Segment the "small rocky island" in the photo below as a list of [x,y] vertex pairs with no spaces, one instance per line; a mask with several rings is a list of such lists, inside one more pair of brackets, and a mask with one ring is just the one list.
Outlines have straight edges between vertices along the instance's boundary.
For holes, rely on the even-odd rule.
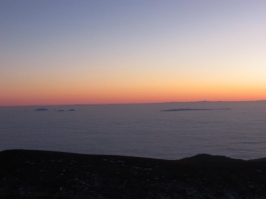
[[89,155],[57,152],[24,150],[9,150],[0,152],[0,199],[65,199],[75,199],[79,198],[84,199],[180,199],[221,199],[266,198],[266,159],[250,160],[247,161],[234,159],[222,156],[213,156],[204,154],[179,160],[165,160],[145,158],[105,155]]
[[50,109],[44,108],[39,108],[35,109],[35,111],[48,111]]
[[161,112],[176,112],[191,111],[206,111],[221,110],[232,110],[229,108],[225,108],[211,109],[207,108],[209,109],[203,108],[179,108],[177,109],[169,109],[161,110]]

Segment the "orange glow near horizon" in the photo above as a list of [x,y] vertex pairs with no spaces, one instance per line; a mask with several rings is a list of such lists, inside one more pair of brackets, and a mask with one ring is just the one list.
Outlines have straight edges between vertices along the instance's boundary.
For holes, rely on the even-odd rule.
[[261,91],[266,88],[242,87],[216,86],[218,87],[201,87],[200,85],[189,86],[183,85],[183,87],[174,87],[162,88],[155,87],[137,88],[137,87],[125,89],[110,88],[106,89],[101,88],[95,89],[84,89],[69,90],[66,88],[60,92],[56,90],[51,90],[51,88],[41,91],[35,90],[31,90],[28,92],[9,93],[9,96],[1,99],[1,106],[48,105],[84,104],[114,104],[137,103],[149,103],[172,102],[182,102],[201,101],[205,100],[210,101],[241,101],[266,100],[266,94]]

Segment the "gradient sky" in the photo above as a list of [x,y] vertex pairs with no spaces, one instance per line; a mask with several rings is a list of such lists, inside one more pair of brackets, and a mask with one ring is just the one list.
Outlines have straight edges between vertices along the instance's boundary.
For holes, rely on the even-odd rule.
[[0,106],[29,105],[120,103],[138,103],[180,101],[223,100],[229,101],[262,100],[266,99],[266,0],[139,0],[83,0],[78,1],[68,0],[45,0],[41,1],[31,0],[0,0]]

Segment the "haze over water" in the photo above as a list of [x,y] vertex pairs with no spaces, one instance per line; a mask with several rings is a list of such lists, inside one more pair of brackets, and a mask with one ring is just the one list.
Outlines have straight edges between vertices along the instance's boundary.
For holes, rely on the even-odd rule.
[[[217,155],[224,155],[235,158],[250,159],[265,157],[266,147],[266,101],[259,102],[211,102],[144,104],[110,105],[86,105],[64,106],[45,106],[49,111],[33,111],[39,107],[0,107],[0,150],[13,149],[30,149],[51,150],[92,154],[103,154],[124,155],[159,158],[166,159],[178,159],[202,153],[207,153]],[[181,109],[181,111],[160,111],[169,109]],[[75,111],[67,111],[70,109],[75,109]]]

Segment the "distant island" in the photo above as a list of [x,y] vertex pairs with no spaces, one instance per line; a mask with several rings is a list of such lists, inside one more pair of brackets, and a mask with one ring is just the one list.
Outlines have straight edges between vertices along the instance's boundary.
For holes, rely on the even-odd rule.
[[218,110],[232,110],[230,108],[226,108],[212,109],[202,109],[194,108],[196,109],[192,108],[182,108],[178,109],[169,109],[161,110],[161,112],[168,112],[183,111],[203,111]]
[[[66,110],[61,109],[57,110],[57,112],[64,112]],[[68,111],[69,112],[77,111],[74,109],[70,109],[66,111]]]
[[[49,109],[45,108],[38,108],[33,111],[49,111]],[[56,110],[55,108],[54,111],[59,112],[63,112],[66,110],[61,109]],[[69,112],[73,112],[77,110],[74,109],[71,109],[67,110]]]
[[37,108],[39,109],[35,109],[35,111],[48,111],[50,109],[44,108]]

